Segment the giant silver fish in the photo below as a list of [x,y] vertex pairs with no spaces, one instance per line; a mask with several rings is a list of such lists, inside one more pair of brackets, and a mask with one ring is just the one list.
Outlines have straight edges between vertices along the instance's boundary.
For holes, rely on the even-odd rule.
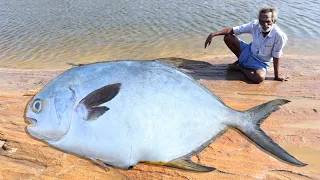
[[26,108],[25,119],[29,123],[27,130],[30,135],[63,151],[73,153],[88,159],[105,168],[110,165],[122,168],[130,168],[140,162],[148,162],[188,170],[205,172],[214,170],[215,168],[201,165],[191,161],[191,157],[197,154],[226,132],[230,128],[238,129],[242,133],[263,149],[283,160],[294,165],[303,166],[307,165],[294,158],[278,145],[260,129],[260,124],[273,112],[279,109],[279,106],[290,102],[284,99],[273,100],[245,111],[237,111],[227,106],[219,97],[197,82],[190,76],[176,69],[158,61],[116,61],[90,64],[73,68],[56,77],[31,99]]

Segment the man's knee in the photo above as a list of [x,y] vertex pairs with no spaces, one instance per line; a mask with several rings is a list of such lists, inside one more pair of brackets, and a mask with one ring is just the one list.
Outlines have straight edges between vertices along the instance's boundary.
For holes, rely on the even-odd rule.
[[259,84],[260,83],[264,81],[265,79],[265,75],[263,74],[258,74],[257,72],[255,79],[254,78],[255,83]]
[[234,37],[233,36],[235,35],[228,34],[224,36],[224,42],[227,44],[231,42]]

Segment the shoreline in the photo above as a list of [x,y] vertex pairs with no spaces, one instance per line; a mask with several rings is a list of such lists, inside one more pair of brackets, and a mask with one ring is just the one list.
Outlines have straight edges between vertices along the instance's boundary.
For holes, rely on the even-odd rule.
[[[68,64],[68,63],[72,63],[76,64],[80,63],[81,64],[89,64],[99,62],[113,61],[130,60],[135,60],[139,61],[150,60],[164,59],[171,58],[194,60],[203,61],[210,61],[211,59],[220,58],[229,58],[231,63],[236,60],[236,56],[232,54],[223,54],[219,55],[203,55],[199,57],[194,58],[178,57],[161,57],[154,59],[125,59],[105,60],[98,61],[76,62],[64,62],[64,65],[61,65],[52,67],[47,61],[42,64],[46,65],[46,63],[49,67],[48,68],[38,67],[28,68],[30,67],[24,68],[20,68],[15,65],[13,68],[10,64],[9,67],[1,67],[0,65],[0,71],[7,70],[22,70],[20,71],[29,70],[66,70],[72,68],[73,66]],[[316,60],[320,61],[320,54],[319,56],[309,55],[311,56],[306,55],[288,54],[283,54],[283,55],[280,60],[283,59],[301,59]],[[214,63],[216,62],[211,62]]]
[[27,103],[37,91],[55,77],[67,69],[10,69],[0,68],[0,128],[0,179],[13,179],[18,177],[24,179],[32,178],[39,179],[89,179],[93,177],[100,179],[139,179],[143,178],[158,179],[168,178],[183,179],[255,179],[259,178],[276,179],[294,178],[299,179],[320,178],[320,127],[319,123],[320,111],[320,58],[306,58],[284,56],[281,64],[280,75],[289,77],[289,81],[285,82],[272,81],[273,68],[268,72],[266,80],[260,84],[250,84],[240,72],[226,72],[227,64],[234,60],[234,55],[226,57],[213,57],[200,61],[169,58],[161,58],[169,63],[182,66],[186,70],[201,84],[220,97],[230,107],[239,110],[245,110],[273,99],[280,98],[291,100],[288,104],[281,107],[278,111],[274,113],[262,124],[261,128],[281,146],[298,159],[310,165],[303,167],[298,167],[287,164],[262,151],[237,132],[231,129],[196,156],[191,159],[201,164],[217,168],[217,170],[209,173],[194,173],[171,168],[140,163],[131,170],[122,170],[118,168],[112,168],[107,172],[89,161],[70,154],[66,154],[30,137],[24,130],[26,125],[23,118],[24,108]]

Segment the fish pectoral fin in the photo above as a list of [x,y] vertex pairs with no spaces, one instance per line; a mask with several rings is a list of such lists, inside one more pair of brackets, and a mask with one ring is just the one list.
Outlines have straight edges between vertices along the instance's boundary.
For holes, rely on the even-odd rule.
[[117,84],[113,84],[105,86],[92,92],[82,99],[79,104],[81,103],[83,104],[89,109],[92,107],[98,106],[104,103],[109,101],[115,97],[119,92],[121,85],[121,83],[115,83]]
[[204,166],[191,161],[192,160],[188,159],[187,159],[180,158],[173,160],[163,165],[167,166],[182,169],[191,171],[204,172],[210,172],[216,169],[216,168]]
[[121,85],[121,83],[115,83],[117,84],[113,84],[105,86],[92,92],[80,101],[76,108],[77,113],[79,113],[82,118],[86,120],[94,120],[96,119],[105,113],[109,108],[105,106],[98,106],[100,105],[111,100],[112,99],[119,93]]
[[107,165],[102,161],[98,159],[92,158],[90,158],[91,161],[96,164],[99,165],[99,166],[107,171],[109,171],[109,169]]
[[105,113],[108,109],[109,111],[109,108],[105,106],[100,106],[96,107],[92,107],[92,108],[88,110],[88,116],[86,120],[95,120]]

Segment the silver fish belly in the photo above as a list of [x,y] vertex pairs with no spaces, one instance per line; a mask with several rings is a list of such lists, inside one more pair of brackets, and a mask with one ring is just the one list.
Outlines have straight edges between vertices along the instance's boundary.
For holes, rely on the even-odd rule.
[[[156,61],[117,61],[91,64],[70,69],[53,80],[36,95],[27,106],[26,117],[30,120],[36,121],[36,125],[28,126],[28,132],[36,138],[47,142],[58,149],[85,157],[102,166],[111,165],[123,168],[129,168],[140,162],[158,163],[167,166],[194,171],[211,171],[215,169],[192,162],[190,158],[199,153],[206,147],[230,128],[236,128],[260,147],[280,158],[293,164],[302,166],[306,165],[293,157],[274,142],[260,128],[260,124],[273,112],[277,110],[279,106],[289,102],[283,99],[277,99],[242,112],[236,111],[224,104],[222,100],[197,82],[193,78],[177,69]],[[57,117],[54,124],[49,126],[50,122],[42,122],[42,118]]]

